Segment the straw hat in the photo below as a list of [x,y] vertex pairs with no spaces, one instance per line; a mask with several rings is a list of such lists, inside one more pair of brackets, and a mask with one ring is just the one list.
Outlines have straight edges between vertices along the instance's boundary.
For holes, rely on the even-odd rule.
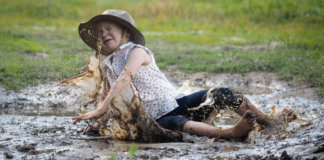
[[[137,44],[141,44],[141,45],[145,46],[145,40],[143,35],[135,26],[135,22],[129,13],[125,11],[121,10],[108,9],[103,12],[103,13],[93,17],[89,21],[84,23],[80,23],[78,30],[79,30],[79,34],[82,40],[89,46],[93,49],[97,51],[97,42],[98,38],[96,37],[95,30],[95,24],[103,20],[108,20],[119,23],[119,24],[128,29],[128,30],[131,34],[131,41]],[[104,54],[110,54],[105,52],[107,52],[108,51],[100,50]]]

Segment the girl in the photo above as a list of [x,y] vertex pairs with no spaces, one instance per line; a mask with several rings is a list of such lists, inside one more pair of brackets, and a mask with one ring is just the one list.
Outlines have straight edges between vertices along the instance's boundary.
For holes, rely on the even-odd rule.
[[[93,49],[98,51],[97,43],[101,44],[101,54],[104,55],[101,66],[107,77],[111,86],[109,91],[103,102],[94,110],[83,115],[72,118],[74,124],[81,120],[85,120],[100,116],[107,110],[112,98],[126,86],[132,82],[136,89],[134,93],[144,101],[143,108],[145,112],[150,114],[161,126],[168,129],[181,131],[196,135],[221,138],[225,139],[234,138],[242,138],[247,136],[249,132],[253,129],[255,120],[262,125],[266,125],[266,115],[252,104],[250,103],[248,99],[239,94],[235,94],[230,88],[218,88],[211,91],[217,108],[222,109],[226,107],[233,110],[243,117],[233,128],[222,129],[202,122],[212,111],[211,109],[206,109],[189,112],[189,110],[194,108],[204,101],[207,90],[203,90],[180,98],[176,90],[158,68],[155,62],[153,54],[149,49],[145,48],[145,40],[143,35],[135,26],[135,22],[128,12],[120,10],[106,10],[101,14],[94,17],[85,23],[81,23],[79,27],[79,33],[84,42]],[[292,118],[294,117],[292,110],[285,109],[286,114]]]

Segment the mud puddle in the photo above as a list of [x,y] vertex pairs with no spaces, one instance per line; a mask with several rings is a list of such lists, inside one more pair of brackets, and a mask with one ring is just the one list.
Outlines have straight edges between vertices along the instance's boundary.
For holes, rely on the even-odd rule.
[[[82,89],[58,86],[54,83],[32,87],[16,92],[8,91],[0,87],[0,159],[99,159],[107,159],[113,155],[117,159],[127,159],[131,156],[129,149],[135,145],[138,149],[134,155],[134,159],[251,159],[277,159],[282,158],[303,159],[311,158],[318,159],[324,159],[324,104],[312,91],[312,89],[304,86],[291,87],[289,83],[279,81],[276,74],[270,73],[226,74],[209,75],[205,73],[198,73],[189,75],[178,72],[167,72],[168,78],[177,86],[184,86],[178,89],[183,93],[187,94],[201,89],[215,86],[230,87],[242,92],[255,104],[266,113],[270,112],[272,106],[283,108],[288,106],[297,112],[302,119],[312,121],[311,125],[303,126],[296,122],[291,122],[288,127],[289,136],[285,138],[279,138],[275,135],[271,137],[267,135],[255,135],[255,144],[244,142],[224,141],[195,136],[185,135],[183,143],[153,143],[147,144],[131,142],[106,140],[96,136],[86,135],[78,132],[88,124],[83,122],[73,126],[71,117],[95,108],[95,104],[85,105],[89,99],[81,95]],[[215,118],[215,124],[224,127],[228,127],[234,124],[240,118],[233,114],[235,118],[221,117]]]

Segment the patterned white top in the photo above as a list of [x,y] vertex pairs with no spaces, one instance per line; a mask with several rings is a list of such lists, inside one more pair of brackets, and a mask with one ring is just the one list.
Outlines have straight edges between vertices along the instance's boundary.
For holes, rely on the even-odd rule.
[[142,48],[150,55],[151,59],[151,63],[145,66],[142,66],[139,68],[132,81],[135,87],[135,94],[141,98],[144,102],[143,107],[144,111],[152,116],[152,118],[156,119],[178,107],[176,100],[178,93],[177,91],[171,84],[157,66],[152,52],[147,48],[143,46],[132,42],[128,42],[128,43],[121,45],[116,51],[112,53],[110,60],[104,62],[107,56],[105,56],[100,60],[106,64],[102,64],[101,68],[106,74],[110,84],[112,85],[117,79],[124,67],[128,58],[128,54],[129,54],[131,50],[137,47]]

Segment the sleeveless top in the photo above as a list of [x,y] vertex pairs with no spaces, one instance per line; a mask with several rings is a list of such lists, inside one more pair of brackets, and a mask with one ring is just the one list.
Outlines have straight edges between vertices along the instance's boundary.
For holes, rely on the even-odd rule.
[[108,60],[104,60],[108,57],[106,55],[101,59],[102,63],[101,68],[105,73],[111,85],[116,81],[123,69],[126,64],[129,54],[133,49],[137,47],[142,48],[150,55],[151,59],[151,63],[145,66],[141,66],[133,77],[132,81],[135,87],[134,86],[135,95],[140,97],[143,102],[143,108],[145,112],[151,114],[152,118],[156,119],[178,107],[176,100],[178,93],[177,91],[171,84],[157,66],[152,52],[147,48],[143,46],[132,42],[128,42],[128,43],[121,45],[116,51],[112,53],[112,57]]

